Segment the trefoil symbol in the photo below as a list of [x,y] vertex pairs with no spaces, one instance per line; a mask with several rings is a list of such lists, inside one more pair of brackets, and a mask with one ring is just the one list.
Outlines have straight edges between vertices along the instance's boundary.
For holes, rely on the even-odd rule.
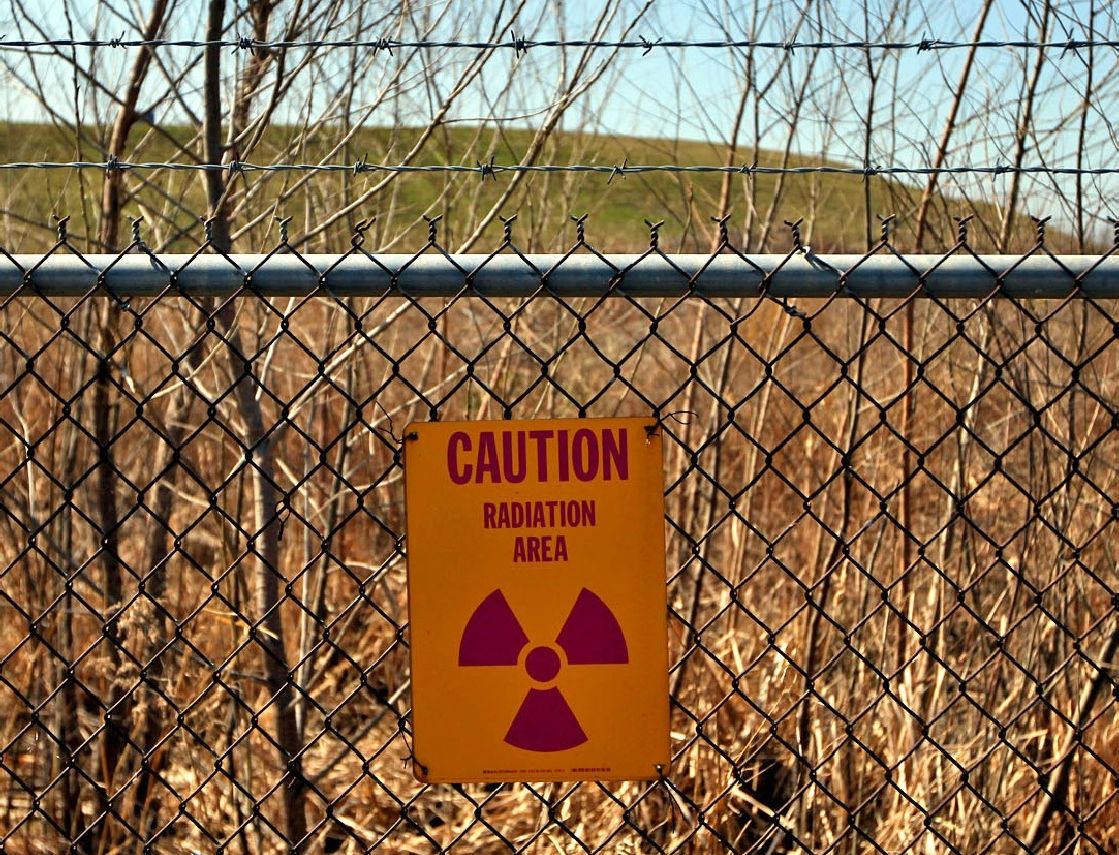
[[[567,750],[583,744],[588,738],[559,688],[554,685],[565,664],[571,666],[626,664],[630,661],[625,637],[615,616],[599,596],[583,587],[553,645],[534,645],[523,659],[523,668],[534,685],[529,689],[504,738],[507,744],[526,750],[543,752]],[[494,666],[516,666],[521,663],[521,654],[530,641],[501,590],[496,588],[476,608],[465,626],[460,642],[458,664],[463,667]]]

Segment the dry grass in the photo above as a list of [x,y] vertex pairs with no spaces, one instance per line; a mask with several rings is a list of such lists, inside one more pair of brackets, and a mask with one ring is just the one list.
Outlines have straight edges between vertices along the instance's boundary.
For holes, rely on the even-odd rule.
[[[768,301],[499,301],[496,311],[477,300],[389,300],[237,302],[237,325],[266,390],[259,398],[285,505],[280,567],[292,588],[280,607],[288,665],[301,689],[296,703],[314,851],[495,851],[502,837],[519,851],[789,851],[795,838],[816,851],[1018,852],[1040,803],[1039,778],[1066,742],[1083,693],[1115,635],[1116,379],[1112,303],[917,302],[913,356],[920,362],[911,424],[903,424],[902,302],[796,301],[801,318]],[[184,301],[134,304],[143,324],[121,321],[111,376],[112,463],[123,577],[119,601],[106,589],[95,418],[97,300],[53,306],[23,299],[5,305],[0,340],[0,710],[0,838],[7,853],[55,852],[83,828],[88,852],[136,851],[135,833],[155,839],[151,851],[277,852],[283,771],[273,742],[277,719],[253,626],[264,617],[254,596],[254,475],[237,442],[248,431],[219,335]],[[681,416],[665,420],[674,761],[664,783],[607,785],[420,786],[410,775],[402,482],[395,434],[411,419],[641,415],[654,407]],[[1075,819],[1053,818],[1046,851],[1113,851],[1119,844],[1115,786],[1119,751],[1111,684],[1097,697],[1074,755],[1066,800]],[[104,755],[115,716],[131,741],[112,770]],[[910,506],[909,546],[899,518],[904,494]]]

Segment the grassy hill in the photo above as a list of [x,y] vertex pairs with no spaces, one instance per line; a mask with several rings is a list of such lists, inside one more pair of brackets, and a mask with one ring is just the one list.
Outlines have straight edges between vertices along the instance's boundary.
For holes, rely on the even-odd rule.
[[[500,216],[517,215],[513,238],[523,250],[562,250],[575,240],[571,216],[587,214],[587,240],[603,251],[639,250],[649,243],[645,220],[663,221],[662,244],[668,251],[704,251],[712,246],[724,178],[722,174],[668,174],[535,173],[516,179],[509,173],[483,178],[482,174],[345,172],[317,173],[285,171],[234,175],[228,204],[238,250],[248,251],[272,246],[276,237],[275,216],[292,216],[291,233],[309,251],[344,251],[356,222],[376,216],[368,245],[401,251],[423,243],[428,229],[423,217],[441,216],[439,239],[449,249],[460,249],[486,220],[472,251],[487,251],[502,239]],[[533,145],[532,130],[443,125],[423,139],[415,128],[270,127],[242,160],[255,164],[298,163],[443,165],[519,164]],[[803,218],[804,238],[820,251],[859,250],[867,247],[867,185],[861,175],[733,175],[729,189],[730,229],[735,245],[754,251],[783,251],[791,245],[785,221]],[[81,246],[96,232],[103,174],[100,170],[12,169],[0,175],[1,241],[11,251],[34,251],[51,243],[53,215],[70,215],[70,231]],[[166,250],[192,249],[201,239],[206,194],[200,172],[162,169],[126,172],[124,216],[143,216],[148,242]],[[533,160],[535,164],[646,165],[667,164],[720,165],[726,162],[726,149],[706,143],[556,132],[545,141]],[[0,147],[5,161],[104,161],[104,128],[86,127],[82,141],[76,141],[71,128],[11,123],[0,128]],[[973,235],[978,245],[990,247],[1001,218],[993,205],[937,195],[932,208],[925,248],[945,248],[953,243],[956,216],[977,214]],[[122,161],[196,163],[201,146],[196,128],[137,126]],[[870,234],[877,236],[879,216],[895,215],[896,243],[909,249],[921,186],[872,176],[869,180]],[[760,151],[756,159],[759,166],[828,164],[824,159]],[[1029,246],[1033,225],[1023,217],[1015,226],[1014,248]],[[753,162],[754,151],[736,152],[735,163]],[[348,206],[353,208],[340,218],[333,214]]]

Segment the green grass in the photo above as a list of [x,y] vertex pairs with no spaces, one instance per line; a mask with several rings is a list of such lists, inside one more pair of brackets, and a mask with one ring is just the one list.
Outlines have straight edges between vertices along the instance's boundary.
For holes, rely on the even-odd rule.
[[[541,173],[526,176],[503,202],[514,178],[508,172],[484,181],[481,174],[428,173],[400,175],[343,172],[305,176],[298,173],[250,173],[233,177],[229,208],[238,251],[269,249],[277,237],[273,216],[291,216],[293,240],[314,230],[344,206],[371,194],[348,215],[301,244],[304,249],[329,252],[347,249],[356,222],[376,216],[367,246],[405,251],[423,243],[428,228],[422,217],[441,216],[439,239],[449,249],[458,249],[495,204],[500,215],[517,215],[513,240],[525,251],[559,251],[572,245],[576,232],[570,216],[587,214],[587,240],[602,251],[639,251],[649,244],[647,221],[662,221],[662,247],[668,251],[709,250],[717,230],[710,217],[718,213],[723,175],[650,173],[625,175]],[[792,245],[785,220],[803,219],[804,238],[820,251],[858,251],[867,247],[865,189],[862,175],[734,175],[730,195],[730,231],[734,245],[755,251],[785,251]],[[52,216],[70,215],[70,232],[81,248],[94,247],[103,179],[100,170],[5,170],[0,188],[4,218],[0,239],[9,251],[37,251],[52,242]],[[241,160],[253,163],[401,163],[420,135],[416,128],[359,128],[343,146],[344,129],[331,124],[306,135],[291,127],[273,125]],[[126,173],[123,217],[143,216],[147,241],[163,250],[193,249],[202,238],[201,220],[208,207],[201,173],[159,170]],[[661,164],[722,165],[726,160],[726,149],[706,143],[558,132],[549,138],[535,159],[536,164],[652,165]],[[446,125],[436,128],[410,165],[519,163],[532,144],[532,130]],[[71,128],[10,123],[0,128],[0,141],[6,161],[103,161],[107,129],[86,127],[84,141],[76,142]],[[195,128],[179,126],[159,130],[142,124],[135,129],[121,160],[132,162],[197,162],[202,145]],[[954,243],[956,216],[978,215],[973,234],[979,246],[990,249],[1000,218],[993,206],[939,195],[933,205],[926,248],[941,249]],[[870,180],[872,236],[876,237],[880,216],[895,215],[896,243],[910,249],[920,186],[874,177]],[[503,225],[495,216],[471,250],[487,251],[500,243]],[[1024,216],[1015,223],[1013,248],[1024,249],[1032,241],[1032,225]],[[759,166],[782,165],[781,154],[763,150],[756,155]],[[791,156],[786,166],[835,164],[817,157]],[[753,150],[738,151],[735,163],[754,160]]]

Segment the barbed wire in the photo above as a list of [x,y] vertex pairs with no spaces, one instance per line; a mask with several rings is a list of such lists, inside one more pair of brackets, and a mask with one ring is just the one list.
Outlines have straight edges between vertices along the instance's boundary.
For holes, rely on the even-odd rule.
[[156,161],[133,162],[110,158],[104,161],[22,161],[0,162],[0,170],[60,170],[150,171],[163,170],[201,172],[258,173],[437,173],[472,174],[495,179],[500,173],[587,173],[608,175],[609,180],[633,174],[666,173],[769,175],[830,174],[868,177],[893,176],[1040,174],[1046,175],[1099,176],[1119,174],[1119,167],[1084,167],[1041,165],[943,166],[934,167],[821,165],[786,167],[782,166],[678,164],[500,164],[479,162],[476,166],[461,164],[373,164],[362,160],[352,163],[287,163],[259,164],[246,161],[233,161],[221,164]]
[[6,40],[5,34],[0,34],[0,50],[23,51],[40,48],[110,48],[119,49],[142,48],[197,48],[218,47],[252,51],[260,50],[279,51],[306,49],[370,49],[376,52],[400,49],[426,49],[511,50],[519,54],[534,48],[579,48],[639,50],[646,54],[654,48],[690,49],[751,49],[793,51],[797,49],[822,50],[944,51],[962,49],[1059,50],[1063,53],[1092,48],[1119,49],[1119,40],[1090,38],[1042,41],[1025,39],[956,41],[936,38],[895,41],[818,41],[731,39],[697,40],[656,38],[651,40],[642,36],[635,40],[571,39],[530,39],[512,33],[510,40],[496,41],[364,39],[312,39],[267,41],[246,37],[213,40],[195,39],[163,39],[127,38],[123,32],[120,37],[79,39],[67,38]]

